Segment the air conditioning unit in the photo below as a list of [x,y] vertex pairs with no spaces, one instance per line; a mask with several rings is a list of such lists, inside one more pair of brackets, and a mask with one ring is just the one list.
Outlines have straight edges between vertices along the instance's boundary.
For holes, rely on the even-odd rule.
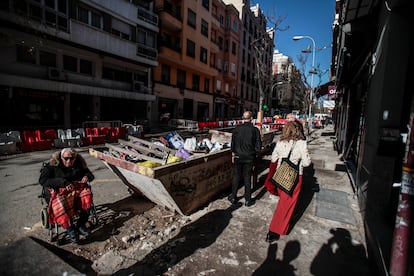
[[146,88],[144,82],[137,81],[133,81],[132,84],[132,89],[133,91],[146,93]]
[[61,69],[53,67],[49,67],[48,70],[48,75],[49,79],[54,80],[64,80],[65,78],[64,72]]

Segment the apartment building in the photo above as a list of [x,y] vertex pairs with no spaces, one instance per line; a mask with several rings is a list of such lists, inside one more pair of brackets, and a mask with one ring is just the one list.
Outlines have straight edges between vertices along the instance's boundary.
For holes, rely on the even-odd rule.
[[305,94],[309,95],[310,90],[306,88],[301,77],[302,75],[299,70],[294,64],[291,58],[276,50],[273,53],[272,83],[270,97],[270,103],[269,107],[271,111],[271,115],[280,113],[284,114],[289,113],[293,110],[300,110],[301,113],[305,113],[309,104],[309,97]]
[[333,24],[333,37],[331,79],[336,86],[334,115],[336,139],[335,146],[344,161],[355,192],[358,197],[359,207],[363,218],[368,258],[372,266],[372,275],[413,275],[414,271],[413,257],[414,253],[413,222],[412,217],[413,209],[413,166],[412,157],[414,141],[413,131],[414,113],[414,94],[412,89],[414,36],[411,10],[412,0],[379,2],[371,0],[365,2],[354,0],[349,1],[337,0],[335,20]]
[[156,9],[160,18],[159,53],[159,64],[154,70],[154,94],[156,98],[159,116],[168,112],[172,117],[199,120],[199,121],[221,119],[235,114],[234,96],[237,89],[238,72],[237,65],[238,58],[240,21],[237,10],[231,5],[227,5],[220,0],[190,1],[192,0],[172,1],[156,0]]
[[258,4],[250,6],[250,0],[225,0],[225,3],[234,5],[239,12],[239,15],[242,25],[240,32],[240,46],[239,65],[240,83],[237,89],[237,94],[241,100],[241,110],[251,110],[255,113],[260,110],[259,103],[260,102],[269,104],[269,96],[271,88],[272,59],[274,44],[273,40],[274,36],[274,30],[267,27],[267,21],[266,17]]
[[137,0],[114,0],[110,1],[86,0],[8,0],[0,2],[0,59],[0,112],[2,120],[1,128],[5,130],[37,127],[74,128],[89,120],[121,120],[126,122],[145,117],[150,117],[156,98],[151,92],[152,68],[158,65],[157,39],[158,29],[158,16],[153,13],[154,5],[153,1]]

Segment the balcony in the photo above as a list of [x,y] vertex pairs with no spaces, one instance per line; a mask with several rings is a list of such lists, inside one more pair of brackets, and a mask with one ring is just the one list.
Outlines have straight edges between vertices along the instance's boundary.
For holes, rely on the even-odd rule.
[[155,26],[158,26],[158,16],[155,14],[141,7],[138,7],[137,12],[137,18],[143,21],[151,24]]
[[212,15],[211,20],[211,27],[217,29],[219,29],[221,27],[220,22],[217,15]]
[[156,62],[158,54],[156,49],[151,47],[145,46],[147,45],[137,44],[137,56],[140,56],[151,60],[155,60]]
[[219,46],[216,41],[215,41],[212,39],[211,38],[210,45],[210,49],[212,53],[218,53],[220,51]]
[[122,39],[109,33],[97,29],[85,24],[71,20],[71,33],[61,37],[72,42],[95,49],[98,49],[105,52],[153,66],[157,66],[157,49],[135,43],[135,42]]
[[162,44],[160,44],[159,57],[165,58],[171,60],[171,59],[177,61],[181,60],[181,49],[172,45]]
[[156,9],[159,15],[162,22],[162,27],[168,29],[172,31],[181,31],[182,29],[182,24],[181,9],[172,5],[165,1],[163,4],[157,6]]

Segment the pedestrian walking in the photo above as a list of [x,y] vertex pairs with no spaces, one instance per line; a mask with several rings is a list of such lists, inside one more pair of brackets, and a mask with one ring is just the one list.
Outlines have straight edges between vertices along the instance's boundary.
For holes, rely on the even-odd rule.
[[[301,129],[297,123],[291,121],[287,123],[282,130],[282,134],[273,151],[272,154],[270,167],[274,168],[273,172],[270,170],[265,182],[265,186],[270,193],[279,195],[279,201],[271,221],[268,233],[266,239],[269,242],[276,240],[282,235],[287,234],[290,226],[290,221],[297,202],[302,185],[303,175],[303,167],[308,167],[311,163],[311,161],[306,142],[304,139]],[[270,180],[274,173],[280,165],[282,158],[287,158],[290,152],[290,156],[289,160],[295,164],[299,164],[299,171],[298,182],[291,196],[286,193],[272,184]]]
[[242,180],[245,190],[244,197],[246,206],[250,206],[255,203],[251,197],[251,179],[254,162],[261,152],[262,145],[260,133],[259,129],[252,124],[252,111],[245,111],[242,116],[243,124],[237,126],[232,132],[231,149],[232,153],[233,173],[232,192],[228,198],[231,203],[234,204],[238,202],[237,193],[240,181]]

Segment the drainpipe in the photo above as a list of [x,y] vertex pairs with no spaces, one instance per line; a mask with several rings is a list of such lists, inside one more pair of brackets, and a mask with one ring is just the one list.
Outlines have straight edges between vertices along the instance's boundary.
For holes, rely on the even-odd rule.
[[406,145],[405,157],[402,168],[402,177],[400,193],[393,239],[390,266],[390,275],[395,276],[403,276],[407,275],[410,243],[411,238],[410,236],[412,224],[412,210],[414,198],[414,113],[411,114],[410,122],[411,126],[407,138]]

